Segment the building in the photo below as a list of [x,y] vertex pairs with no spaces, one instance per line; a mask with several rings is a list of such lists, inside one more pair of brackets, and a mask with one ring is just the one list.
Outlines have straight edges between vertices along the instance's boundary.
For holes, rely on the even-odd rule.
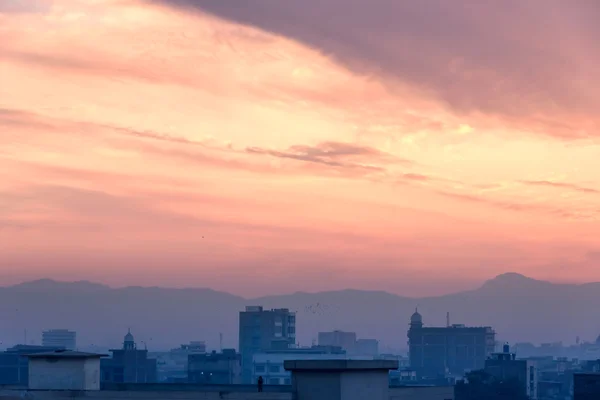
[[574,376],[573,400],[596,400],[600,399],[600,374],[596,373],[575,373]]
[[28,388],[32,390],[68,390],[81,391],[100,390],[100,358],[106,356],[101,354],[88,353],[65,350],[58,350],[58,351],[39,353],[29,355],[29,381]]
[[355,332],[346,332],[337,330],[330,332],[319,332],[318,337],[318,346],[332,346],[341,347],[348,354],[356,354],[357,336]]
[[157,364],[156,359],[149,359],[147,349],[141,350],[137,348],[133,335],[129,331],[125,337],[122,349],[114,349],[109,351],[113,354],[111,358],[101,360],[101,378],[102,382],[125,383],[149,383],[157,381]]
[[157,380],[160,382],[188,382],[188,357],[192,354],[206,354],[206,345],[204,341],[193,341],[188,344],[184,344],[167,352],[156,352],[148,355],[157,359]]
[[388,370],[397,368],[397,363],[391,364],[387,361],[325,360],[321,361],[291,360],[284,367],[292,373],[292,385],[265,385],[264,392],[258,393],[255,385],[209,385],[184,383],[164,384],[139,384],[113,383],[100,385],[100,390],[94,385],[81,385],[74,389],[65,389],[63,363],[59,360],[45,365],[44,379],[48,384],[45,389],[31,389],[0,387],[0,398],[7,400],[29,399],[34,400],[71,400],[75,398],[87,398],[97,400],[132,400],[147,399],[178,400],[216,399],[259,400],[440,400],[453,400],[452,387],[403,386],[390,388],[387,381]]
[[251,383],[252,375],[252,366],[254,354],[268,350],[279,349],[286,349],[295,346],[296,336],[296,314],[286,309],[279,309],[265,310],[260,306],[248,306],[245,311],[240,312],[239,317],[239,349],[242,359],[242,379],[244,383]]
[[214,384],[240,384],[242,371],[241,366],[241,355],[233,349],[224,349],[220,354],[219,352],[190,354],[188,357],[188,381],[191,383]]
[[252,381],[256,382],[261,375],[266,385],[287,385],[291,384],[291,373],[285,370],[284,365],[285,361],[292,360],[307,360],[340,359],[347,359],[346,353],[341,347],[329,346],[314,346],[310,348],[298,348],[283,350],[274,350],[258,353],[253,356],[253,368]]
[[284,368],[292,373],[292,389],[295,393],[298,400],[389,400],[391,396],[388,380],[389,371],[398,368],[398,363],[392,360],[291,360],[285,362]]
[[436,378],[449,375],[458,376],[463,376],[465,372],[484,368],[486,359],[495,351],[495,331],[490,327],[467,327],[463,325],[453,325],[445,327],[424,327],[422,317],[417,310],[411,317],[410,328],[408,332],[410,365],[412,369],[416,370],[419,378]]
[[538,399],[538,372],[534,361],[523,359],[516,359],[516,353],[511,353],[508,344],[503,346],[503,353],[493,353],[485,362],[485,366],[484,371],[499,380],[516,379],[522,384],[523,392],[529,399],[534,400]]
[[374,339],[358,339],[356,342],[355,354],[360,355],[377,356],[379,353],[379,344],[378,340]]
[[0,353],[0,385],[28,386],[29,377],[29,360],[27,355],[38,353],[50,352],[58,350],[64,350],[64,348],[49,347],[29,345],[18,345],[8,349],[4,352]]
[[42,332],[42,346],[49,347],[64,348],[68,350],[76,350],[76,332],[65,329],[53,329]]

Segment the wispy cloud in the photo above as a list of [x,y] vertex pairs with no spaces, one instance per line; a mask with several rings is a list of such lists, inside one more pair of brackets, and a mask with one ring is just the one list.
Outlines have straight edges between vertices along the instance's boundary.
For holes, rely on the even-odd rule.
[[471,203],[476,203],[507,211],[527,213],[538,213],[550,215],[565,219],[576,220],[597,220],[600,216],[600,210],[596,209],[576,209],[558,208],[549,204],[539,203],[523,203],[479,196],[469,194],[452,192],[441,190],[436,193],[442,196],[461,201]]
[[579,192],[596,194],[600,193],[600,190],[594,188],[586,187],[564,182],[559,182],[543,180],[531,181],[527,180],[523,180],[521,183],[532,186],[551,187],[563,189],[567,189]]
[[300,145],[293,146],[283,151],[252,147],[247,148],[246,151],[251,154],[255,154],[268,155],[274,157],[294,160],[325,165],[330,167],[354,170],[361,170],[367,172],[381,172],[385,170],[384,165],[397,163],[400,164],[410,164],[409,160],[403,160],[371,147],[348,143],[330,142],[324,142],[314,146]]

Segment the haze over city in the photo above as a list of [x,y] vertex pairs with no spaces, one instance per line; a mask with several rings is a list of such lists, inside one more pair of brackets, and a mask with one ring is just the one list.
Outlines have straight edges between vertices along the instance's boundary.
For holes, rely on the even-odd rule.
[[581,0],[576,7],[559,0],[452,2],[442,1],[350,0],[252,1],[252,7],[236,7],[232,1],[174,0],[0,1],[0,281],[4,286],[35,279],[86,280],[118,286],[206,287],[245,296],[353,288],[384,291],[405,296],[441,295],[479,287],[482,282],[509,271],[553,282],[582,283],[600,281],[600,171],[598,167],[600,90],[597,2]]

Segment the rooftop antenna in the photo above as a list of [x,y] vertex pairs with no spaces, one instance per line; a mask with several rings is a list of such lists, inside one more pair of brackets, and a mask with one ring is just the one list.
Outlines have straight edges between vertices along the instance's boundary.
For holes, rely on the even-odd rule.
[[446,320],[447,324],[447,327],[450,327],[450,314],[451,313],[447,312]]

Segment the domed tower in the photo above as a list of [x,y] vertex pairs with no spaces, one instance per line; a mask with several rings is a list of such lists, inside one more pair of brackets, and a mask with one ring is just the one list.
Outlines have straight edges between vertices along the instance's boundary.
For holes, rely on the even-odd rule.
[[411,315],[410,329],[418,329],[423,327],[423,322],[421,314],[418,311],[418,309],[415,309],[415,312]]
[[124,338],[123,349],[126,350],[134,350],[137,348],[136,347],[133,335],[131,333],[129,329],[128,332],[125,336]]

